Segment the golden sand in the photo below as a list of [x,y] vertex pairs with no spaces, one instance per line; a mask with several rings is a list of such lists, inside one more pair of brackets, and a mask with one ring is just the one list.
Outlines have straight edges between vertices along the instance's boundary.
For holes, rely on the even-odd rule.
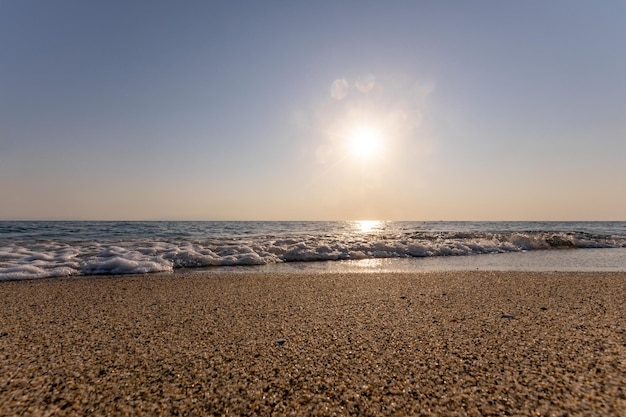
[[446,273],[389,274],[235,275],[189,274],[71,278],[0,283],[0,415],[459,415],[626,415],[626,273],[593,273],[450,272]]

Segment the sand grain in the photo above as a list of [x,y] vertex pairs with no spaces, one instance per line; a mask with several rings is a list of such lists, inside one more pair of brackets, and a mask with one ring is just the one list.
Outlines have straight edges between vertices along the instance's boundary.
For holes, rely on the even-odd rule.
[[348,415],[584,415],[626,415],[626,274],[456,272],[415,274],[223,275],[188,274],[60,279],[0,283],[0,415]]

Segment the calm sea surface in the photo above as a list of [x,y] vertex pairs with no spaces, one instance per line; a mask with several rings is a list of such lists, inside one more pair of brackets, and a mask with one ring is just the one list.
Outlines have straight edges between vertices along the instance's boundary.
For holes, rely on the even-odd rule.
[[376,221],[330,222],[20,222],[0,221],[0,280],[52,277],[73,275],[126,274],[172,271],[190,267],[203,272],[309,272],[473,270],[477,269],[547,271],[626,271],[626,222],[382,222]]

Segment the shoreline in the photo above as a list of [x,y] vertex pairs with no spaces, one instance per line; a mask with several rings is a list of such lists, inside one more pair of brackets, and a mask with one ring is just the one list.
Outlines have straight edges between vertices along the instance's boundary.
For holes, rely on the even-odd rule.
[[600,248],[545,250],[540,250],[462,255],[414,257],[369,258],[342,260],[323,260],[282,262],[259,265],[191,266],[151,272],[143,271],[139,273],[121,272],[114,274],[94,273],[47,276],[22,276],[9,268],[9,273],[0,268],[0,282],[46,279],[63,279],[81,277],[104,277],[114,275],[121,275],[125,276],[197,274],[205,275],[239,274],[243,275],[256,274],[324,274],[369,273],[423,273],[483,271],[506,272],[510,271],[527,272],[596,272],[600,273],[617,272],[626,272],[626,247],[621,248]]
[[142,415],[187,413],[232,415],[253,414],[468,415],[545,415],[555,413],[626,415],[626,277],[625,272],[496,272],[334,273],[236,274],[177,271],[165,274],[106,276],[81,276],[0,282],[0,414],[130,414]]

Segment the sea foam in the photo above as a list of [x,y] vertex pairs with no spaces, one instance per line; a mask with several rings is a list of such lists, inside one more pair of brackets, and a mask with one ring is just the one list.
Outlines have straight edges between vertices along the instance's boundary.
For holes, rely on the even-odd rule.
[[[13,239],[0,239],[0,280],[8,280],[76,275],[117,274],[132,274],[170,271],[181,268],[229,266],[250,266],[289,262],[333,261],[384,258],[414,258],[473,255],[541,250],[579,248],[615,248],[626,247],[626,233],[622,233],[623,224],[618,224],[618,233],[611,234],[574,231],[516,231],[526,224],[504,224],[503,231],[490,231],[486,225],[451,224],[447,230],[426,230],[440,224],[394,223],[369,234],[350,229],[343,223],[246,223],[218,224],[220,230],[206,229],[204,234],[194,232],[193,223],[158,224],[158,233],[144,231],[153,224],[126,224],[83,226],[84,232],[76,238],[68,233],[58,236],[42,237],[36,234],[36,226],[28,232],[34,237],[21,239],[15,228],[6,233]],[[130,228],[126,235],[138,234],[136,239],[114,231],[115,225],[121,229]],[[106,237],[99,239],[93,237],[99,233]],[[111,236],[123,235],[122,240]],[[67,224],[59,228],[71,229]],[[54,233],[49,228],[45,233]],[[454,226],[464,230],[453,230]],[[174,232],[167,227],[176,228]]]

